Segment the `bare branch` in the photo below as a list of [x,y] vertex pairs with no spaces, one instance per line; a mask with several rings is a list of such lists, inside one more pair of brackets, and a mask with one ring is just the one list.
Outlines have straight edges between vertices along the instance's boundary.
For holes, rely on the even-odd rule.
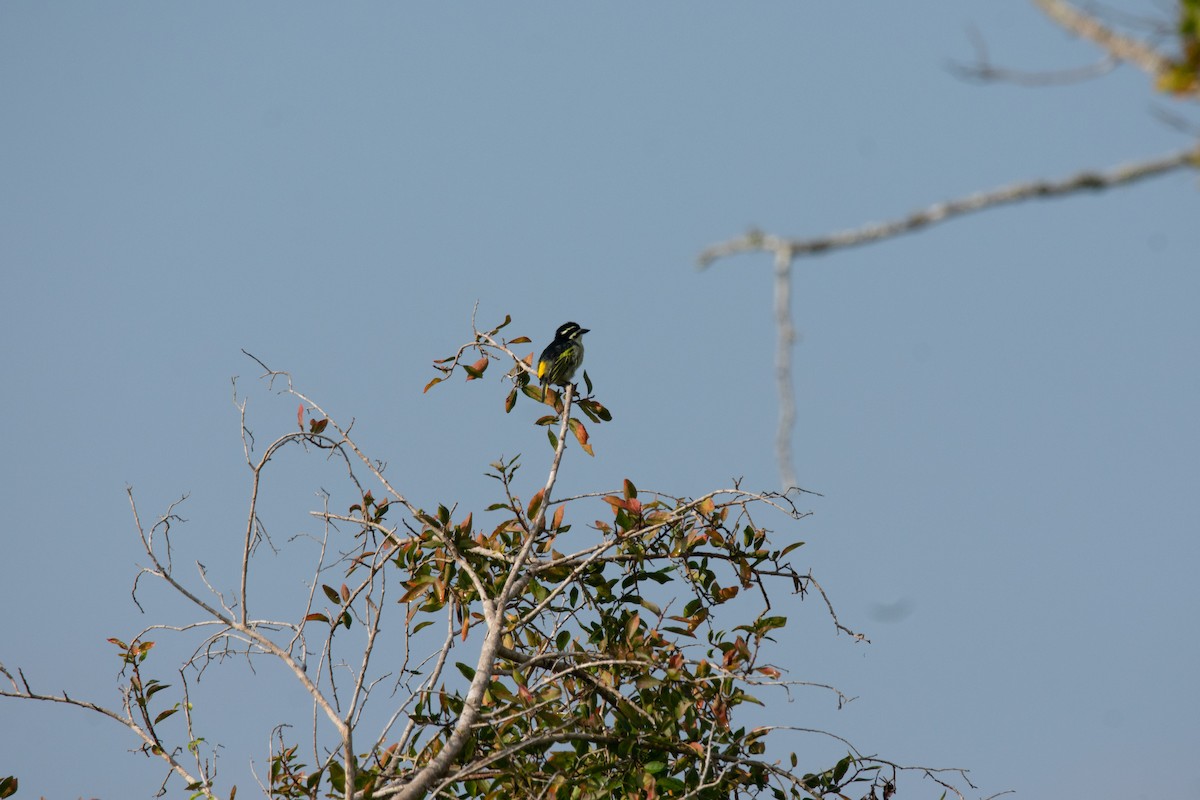
[[110,709],[88,701],[79,700],[69,697],[65,692],[60,695],[50,695],[34,692],[30,687],[23,673],[17,671],[21,678],[20,685],[4,666],[0,663],[0,674],[4,675],[12,686],[12,690],[0,689],[0,697],[7,697],[68,705],[92,711],[113,720],[125,727],[144,742],[144,751],[161,759],[169,765],[171,771],[179,776],[201,796],[217,800],[211,791],[207,782],[190,774],[184,766],[176,759],[174,754],[161,747],[153,735],[136,722],[129,710],[128,697],[126,701],[126,711],[124,715]]
[[1100,191],[1124,185],[1184,168],[1200,168],[1200,144],[1159,158],[1117,166],[1105,172],[1086,171],[1062,180],[1033,180],[936,204],[893,221],[867,224],[861,227],[812,238],[787,238],[753,229],[742,236],[710,246],[698,255],[698,267],[704,269],[720,258],[742,253],[767,252],[774,256],[775,294],[774,300],[777,332],[776,375],[780,405],[776,444],[778,468],[785,491],[797,485],[792,459],[791,444],[795,418],[794,392],[791,373],[791,350],[796,339],[791,317],[791,268],[795,259],[880,241],[917,231],[958,216],[1032,199],[1046,199],[1075,193]]
[[841,623],[837,616],[833,605],[824,589],[810,572],[803,578],[809,583],[816,587],[826,604],[828,610],[837,630],[845,633],[858,642],[871,642],[864,634],[858,633],[852,630]]
[[778,466],[784,492],[798,485],[792,458],[791,444],[796,415],[793,382],[791,368],[791,355],[796,336],[791,320],[791,270],[793,258],[790,249],[776,250],[774,259],[775,293],[774,301],[777,331],[776,366],[776,377],[780,404],[776,446]]
[[1113,58],[1132,64],[1153,77],[1157,77],[1171,67],[1171,60],[1143,42],[1112,30],[1097,19],[1064,0],[1032,0],[1051,19],[1069,32],[1088,40],[1102,48]]
[[1037,71],[1020,70],[996,66],[991,60],[985,40],[976,29],[972,28],[967,31],[975,51],[975,62],[968,64],[952,61],[947,64],[947,69],[961,79],[983,83],[998,82],[1030,87],[1037,87],[1078,83],[1098,77],[1112,71],[1121,61],[1109,53],[1096,63],[1068,69]]
[[230,630],[243,636],[264,651],[274,656],[287,667],[318,705],[344,738],[348,732],[347,727],[316,684],[309,678],[303,664],[297,662],[291,653],[281,648],[267,635],[260,630],[266,624],[261,621],[250,620],[244,621],[236,617],[226,615],[204,601],[177,580],[173,575],[160,561],[141,525],[131,488],[126,490],[145,551],[154,568],[144,570],[166,582],[171,588]]
[[1028,181],[936,204],[897,220],[871,224],[818,237],[790,239],[753,230],[742,236],[706,248],[698,257],[698,268],[706,268],[719,258],[741,253],[764,252],[774,253],[787,252],[794,259],[867,244],[914,232],[961,215],[1032,199],[1047,199],[1078,193],[1109,189],[1166,174],[1180,168],[1200,168],[1200,146],[1193,147],[1156,158],[1117,166],[1107,171],[1085,171],[1065,179]]

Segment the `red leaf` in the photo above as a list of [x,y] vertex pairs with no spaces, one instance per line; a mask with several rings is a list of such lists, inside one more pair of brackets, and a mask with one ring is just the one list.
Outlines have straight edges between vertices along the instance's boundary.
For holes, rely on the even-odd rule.
[[545,490],[544,488],[538,491],[530,500],[527,511],[528,516],[532,519],[536,516],[541,506]]
[[629,501],[624,498],[615,496],[605,496],[602,499],[613,507],[614,511],[621,510],[631,511],[633,510],[630,506]]
[[589,435],[584,425],[576,419],[572,418],[568,423],[570,428],[575,435],[582,449],[590,455],[594,455],[589,444]]
[[464,368],[468,375],[467,380],[471,380],[481,378],[489,363],[489,359],[485,356],[468,366],[464,364]]

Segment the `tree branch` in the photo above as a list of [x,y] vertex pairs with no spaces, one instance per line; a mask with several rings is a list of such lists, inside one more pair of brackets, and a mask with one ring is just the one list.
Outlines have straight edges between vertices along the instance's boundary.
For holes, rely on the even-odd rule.
[[109,718],[128,729],[143,742],[145,753],[158,757],[168,764],[171,771],[179,776],[201,796],[216,800],[207,781],[190,774],[185,767],[146,730],[135,721],[128,709],[128,697],[126,701],[127,709],[125,717],[112,710],[94,703],[69,697],[65,692],[60,695],[51,695],[34,692],[30,687],[23,674],[18,671],[21,677],[20,684],[4,666],[0,663],[0,672],[12,686],[12,690],[0,689],[0,697],[8,697],[68,705],[92,711]]
[[961,215],[1028,200],[1054,198],[1076,193],[1109,189],[1165,174],[1185,167],[1200,168],[1200,145],[1156,158],[1117,166],[1107,171],[1085,171],[1061,180],[1035,180],[1011,185],[936,204],[893,221],[867,224],[861,227],[810,238],[787,238],[752,230],[743,236],[713,245],[702,251],[698,257],[698,268],[706,268],[718,259],[739,253],[788,251],[793,259],[876,242],[919,230]]
[[974,64],[966,64],[952,61],[947,64],[948,70],[962,79],[983,83],[1001,82],[1030,87],[1070,84],[1092,79],[1112,71],[1120,62],[1116,57],[1106,53],[1099,62],[1079,67],[1056,70],[1028,71],[995,66],[991,59],[986,42],[976,29],[970,28],[968,34],[976,53]]
[[1171,67],[1171,60],[1145,43],[1117,32],[1106,26],[1097,19],[1063,0],[1032,0],[1036,5],[1052,20],[1068,31],[1101,47],[1113,58],[1132,64],[1153,77],[1157,77]]
[[795,420],[794,392],[791,373],[791,351],[795,338],[790,307],[792,265],[796,258],[816,255],[838,249],[859,246],[914,232],[958,216],[1026,200],[1051,198],[1087,191],[1098,191],[1128,184],[1186,167],[1200,168],[1200,145],[1157,158],[1118,166],[1105,172],[1085,171],[1062,180],[1032,180],[936,204],[893,221],[872,224],[811,238],[789,238],[751,230],[742,236],[707,247],[698,257],[698,268],[704,269],[720,258],[741,253],[766,252],[774,255],[776,327],[777,331],[776,374],[780,406],[776,445],[779,473],[785,491],[797,485],[791,450],[791,442]]
[[795,331],[791,319],[791,271],[793,256],[791,249],[776,250],[774,259],[775,287],[774,293],[776,324],[777,328],[776,375],[780,407],[776,441],[777,461],[784,492],[799,486],[792,460],[791,442],[795,419],[795,405],[791,363],[791,352],[796,339]]
[[[473,726],[482,713],[484,693],[491,681],[505,628],[503,624],[503,612],[528,579],[523,567],[535,540],[544,527],[546,512],[565,446],[574,387],[568,384],[564,393],[562,419],[554,455],[539,507],[531,523],[524,542],[494,603],[494,617],[482,642],[473,677],[463,701],[463,709],[444,745],[430,761],[399,789],[397,796],[403,800],[425,796],[432,785],[445,777],[473,735]],[[487,596],[481,596],[481,602],[489,603]]]

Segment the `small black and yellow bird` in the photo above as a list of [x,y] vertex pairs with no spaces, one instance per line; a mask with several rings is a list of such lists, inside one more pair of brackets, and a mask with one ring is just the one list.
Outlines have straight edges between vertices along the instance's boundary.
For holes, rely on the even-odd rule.
[[584,349],[581,336],[590,331],[573,322],[566,322],[557,329],[554,340],[545,348],[537,362],[537,375],[542,384],[552,384],[566,387],[583,361]]

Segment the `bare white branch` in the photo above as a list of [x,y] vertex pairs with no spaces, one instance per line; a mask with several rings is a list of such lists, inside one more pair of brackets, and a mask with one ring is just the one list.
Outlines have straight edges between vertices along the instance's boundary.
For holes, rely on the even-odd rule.
[[1152,77],[1157,77],[1171,67],[1170,59],[1144,42],[1122,34],[1106,26],[1096,18],[1064,0],[1032,0],[1035,4],[1052,20],[1071,33],[1088,40],[1105,50],[1112,58],[1132,64]]
[[1049,199],[1082,192],[1093,192],[1122,186],[1182,169],[1200,167],[1200,146],[1193,146],[1161,157],[1117,166],[1104,171],[1085,171],[1061,180],[1035,180],[1018,183],[936,204],[898,219],[810,238],[790,238],[767,234],[753,230],[744,235],[706,248],[698,257],[699,268],[706,268],[720,258],[742,253],[766,252],[774,254],[784,252],[794,259],[877,242],[908,233],[967,214],[1033,199]]

